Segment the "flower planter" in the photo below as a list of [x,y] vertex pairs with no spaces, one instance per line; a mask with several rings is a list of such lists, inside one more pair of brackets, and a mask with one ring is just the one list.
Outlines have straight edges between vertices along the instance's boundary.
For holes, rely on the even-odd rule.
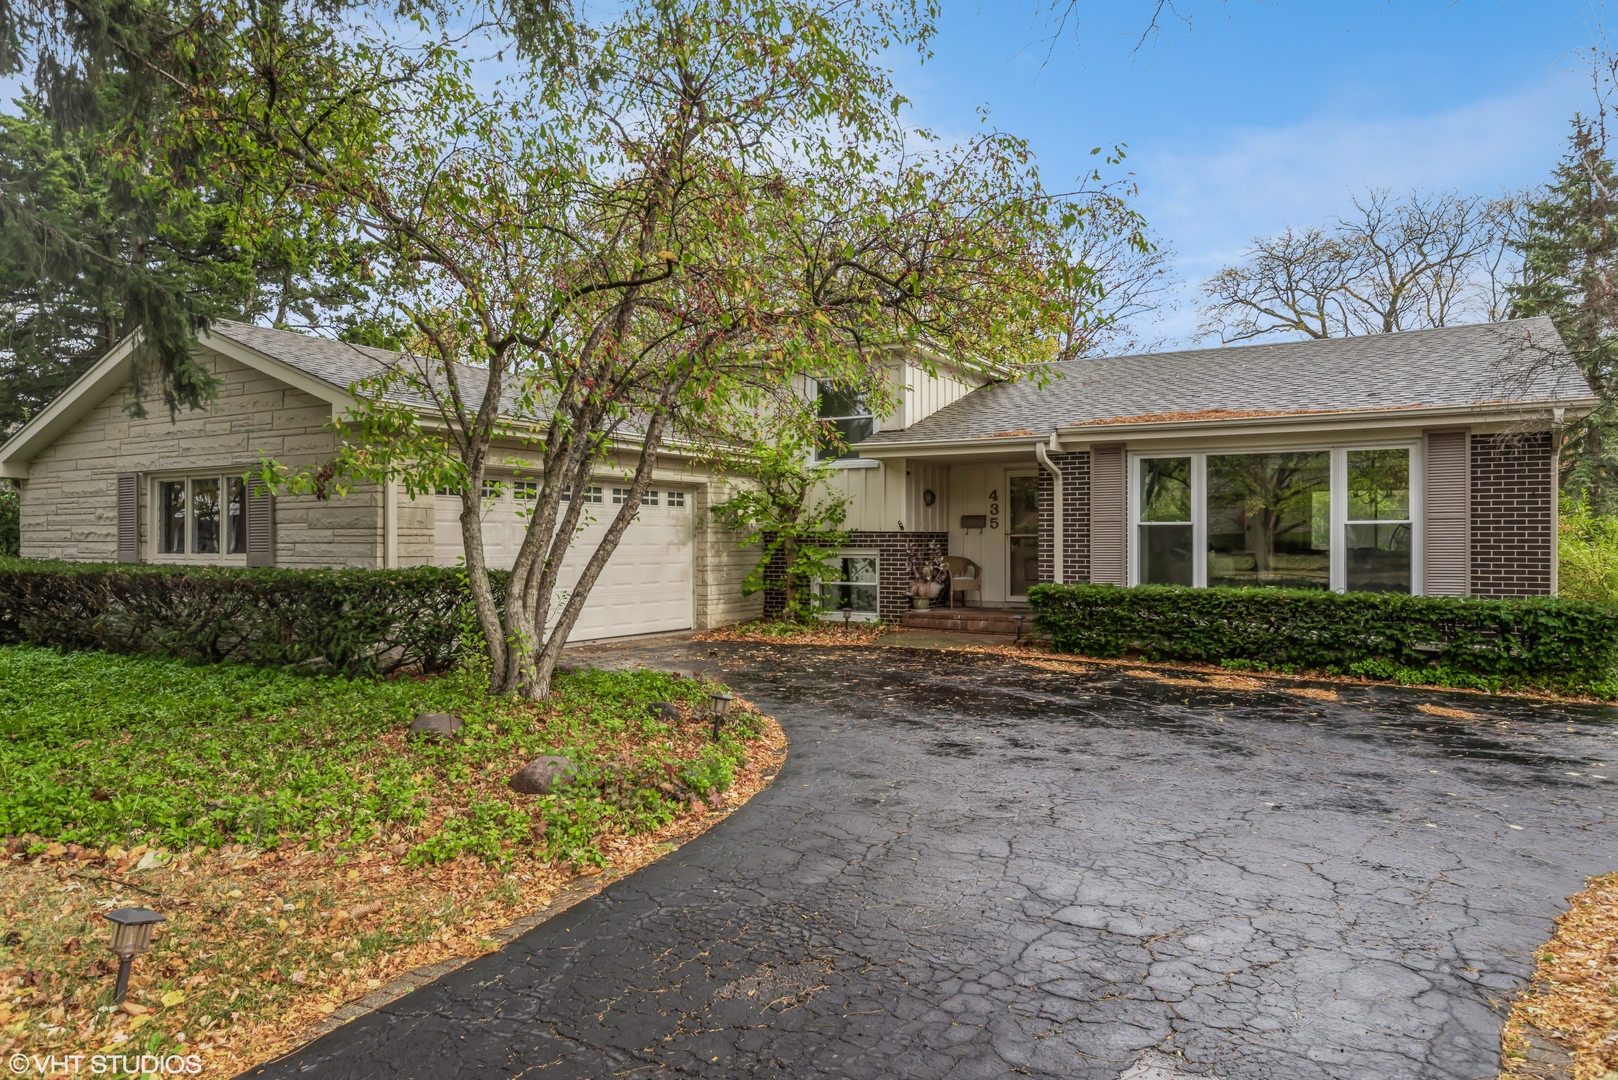
[[913,610],[925,610],[929,609],[931,601],[929,597],[921,596],[911,596],[911,604]]

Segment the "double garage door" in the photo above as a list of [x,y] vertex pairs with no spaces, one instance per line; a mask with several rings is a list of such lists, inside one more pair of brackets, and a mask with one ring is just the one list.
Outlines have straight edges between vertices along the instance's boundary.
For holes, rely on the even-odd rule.
[[[629,526],[590,593],[569,640],[576,641],[688,629],[693,626],[693,550],[692,495],[687,489],[660,487],[649,492],[634,522]],[[529,521],[523,488],[507,483],[486,488],[483,527],[486,562],[493,569],[509,569],[514,563]],[[607,482],[589,489],[581,528],[564,563],[551,608],[552,623],[617,512],[624,492]],[[459,495],[435,495],[435,565],[455,566],[464,554],[459,517],[462,508]]]

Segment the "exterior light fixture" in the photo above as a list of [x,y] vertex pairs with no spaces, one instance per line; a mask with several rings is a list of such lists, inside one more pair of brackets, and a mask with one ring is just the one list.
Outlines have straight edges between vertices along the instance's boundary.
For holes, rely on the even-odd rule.
[[1021,614],[1017,614],[1013,616],[1016,630],[1016,636],[1014,640],[1014,644],[1020,642],[1020,638],[1023,626],[1025,616]]
[[841,613],[843,622],[846,628],[849,626],[852,614],[852,607],[842,609]]
[[717,742],[719,738],[721,724],[733,699],[731,695],[721,692],[710,693],[710,711],[713,718],[713,739]]
[[165,917],[145,907],[118,908],[108,912],[103,916],[113,924],[111,950],[121,960],[113,1000],[114,1005],[122,1003],[127,992],[133,958],[149,950],[155,925],[165,921]]

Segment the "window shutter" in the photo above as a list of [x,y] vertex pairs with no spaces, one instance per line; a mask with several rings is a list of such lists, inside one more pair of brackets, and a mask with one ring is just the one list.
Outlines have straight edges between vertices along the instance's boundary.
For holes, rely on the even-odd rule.
[[121,563],[134,563],[140,561],[139,527],[140,523],[140,475],[135,473],[125,473],[117,475],[117,561]]
[[1428,433],[1425,461],[1423,576],[1423,592],[1427,595],[1464,596],[1469,593],[1470,548],[1469,541],[1469,436],[1465,430]]
[[1122,443],[1091,447],[1090,531],[1090,579],[1091,583],[1127,585],[1127,510],[1125,456]]
[[271,491],[256,483],[250,478],[247,484],[246,508],[247,520],[247,540],[246,563],[247,567],[270,567],[276,565],[275,508],[275,496]]

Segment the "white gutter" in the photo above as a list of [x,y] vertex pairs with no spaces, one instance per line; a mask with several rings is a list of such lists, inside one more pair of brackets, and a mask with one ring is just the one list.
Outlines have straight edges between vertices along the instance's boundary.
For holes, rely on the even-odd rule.
[[[1064,537],[1064,495],[1062,474],[1049,457],[1045,443],[1036,443],[1034,447],[1036,457],[1041,465],[1052,474],[1054,483],[1053,514],[1053,577],[1056,583],[1064,583],[1063,543]],[[1054,430],[1049,437],[1050,447],[1060,452],[1060,444]]]
[[[1563,407],[1568,414],[1587,412],[1597,404],[1595,397],[1538,402],[1498,403],[1434,407],[1337,410],[1278,413],[1262,416],[1150,422],[1064,425],[1056,430],[1063,440],[1082,443],[1123,441],[1146,435],[1198,434],[1212,430],[1230,434],[1288,426],[1309,430],[1348,426],[1358,427],[1367,422],[1404,421],[1413,426],[1470,418],[1513,421],[1551,419],[1553,407]],[[972,451],[1003,452],[1031,448],[1035,442],[1046,442],[1046,436],[978,436],[962,438],[860,443],[860,450],[863,457],[903,456],[934,451]]]

